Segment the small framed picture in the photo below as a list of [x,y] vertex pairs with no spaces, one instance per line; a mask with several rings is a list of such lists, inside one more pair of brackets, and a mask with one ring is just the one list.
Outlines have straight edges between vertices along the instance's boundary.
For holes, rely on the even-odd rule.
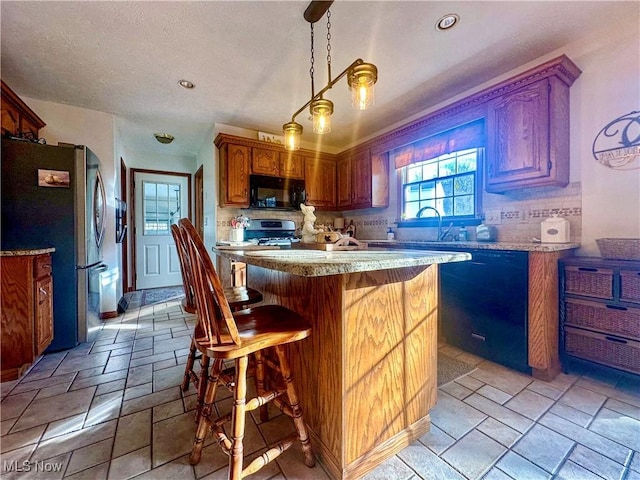
[[70,188],[70,173],[67,171],[60,171],[54,170],[38,169],[38,186],[45,187],[55,187]]

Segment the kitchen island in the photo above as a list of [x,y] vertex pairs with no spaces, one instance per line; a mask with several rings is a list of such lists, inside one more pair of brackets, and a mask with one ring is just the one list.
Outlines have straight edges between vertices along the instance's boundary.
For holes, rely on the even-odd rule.
[[281,304],[301,314],[312,324],[312,337],[290,345],[289,351],[293,372],[316,455],[335,479],[358,478],[426,433],[430,427],[430,409],[435,405],[437,396],[437,350],[438,264],[471,259],[468,253],[406,250],[366,250],[335,252],[296,249],[272,251],[214,251],[222,258],[248,264],[248,285],[261,291],[266,303]]

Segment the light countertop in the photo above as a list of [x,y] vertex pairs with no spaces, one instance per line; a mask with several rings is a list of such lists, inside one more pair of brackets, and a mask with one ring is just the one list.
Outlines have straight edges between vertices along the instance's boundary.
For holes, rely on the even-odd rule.
[[216,254],[229,259],[261,267],[307,277],[324,276],[369,271],[393,269],[470,260],[472,255],[464,252],[426,251],[396,249],[377,249],[338,251],[307,250],[291,249],[261,251],[223,250],[213,248]]
[[51,253],[55,252],[55,248],[51,247],[47,248],[33,249],[11,250],[0,251],[0,256],[30,256]]
[[553,252],[580,248],[580,243],[567,243],[513,242],[449,241],[420,241],[398,240],[361,240],[370,246],[392,248],[397,248],[408,249],[415,248],[424,250],[431,247],[440,250],[444,248],[461,249],[505,250],[517,251],[540,252]]

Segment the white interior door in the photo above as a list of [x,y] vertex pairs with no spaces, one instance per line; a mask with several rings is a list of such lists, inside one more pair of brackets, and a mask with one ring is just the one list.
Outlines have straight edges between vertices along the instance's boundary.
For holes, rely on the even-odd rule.
[[135,172],[135,188],[136,276],[136,290],[181,285],[182,279],[176,247],[169,227],[181,218],[188,216],[188,177]]

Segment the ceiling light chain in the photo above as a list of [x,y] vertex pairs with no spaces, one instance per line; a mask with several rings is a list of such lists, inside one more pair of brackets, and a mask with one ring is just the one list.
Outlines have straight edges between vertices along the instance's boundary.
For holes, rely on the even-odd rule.
[[[311,66],[310,73],[312,85],[312,98],[293,114],[290,122],[283,125],[285,150],[298,150],[300,146],[300,138],[304,127],[295,121],[296,117],[308,107],[313,117],[313,133],[322,134],[330,132],[330,118],[333,113],[333,102],[323,98],[324,93],[330,89],[341,79],[345,76],[352,95],[352,104],[355,109],[363,110],[374,104],[373,87],[377,80],[377,67],[358,58],[334,79],[331,78],[331,31],[330,14],[328,8],[332,2],[312,2],[305,12],[305,19],[311,23]],[[323,13],[317,9],[319,4],[326,4],[327,22],[327,54],[328,84],[317,93],[315,93],[314,82],[314,33],[313,23],[319,20]],[[313,15],[307,17],[306,12],[313,9]]]
[[330,33],[331,25],[330,20],[331,14],[329,9],[327,12],[327,62],[328,78],[330,83],[331,81],[331,31]]
[[311,50],[310,65],[311,90],[311,96],[313,97],[315,96],[314,81],[314,70],[315,72],[314,65],[314,25],[312,22],[310,27],[311,31],[311,47],[310,52]]

